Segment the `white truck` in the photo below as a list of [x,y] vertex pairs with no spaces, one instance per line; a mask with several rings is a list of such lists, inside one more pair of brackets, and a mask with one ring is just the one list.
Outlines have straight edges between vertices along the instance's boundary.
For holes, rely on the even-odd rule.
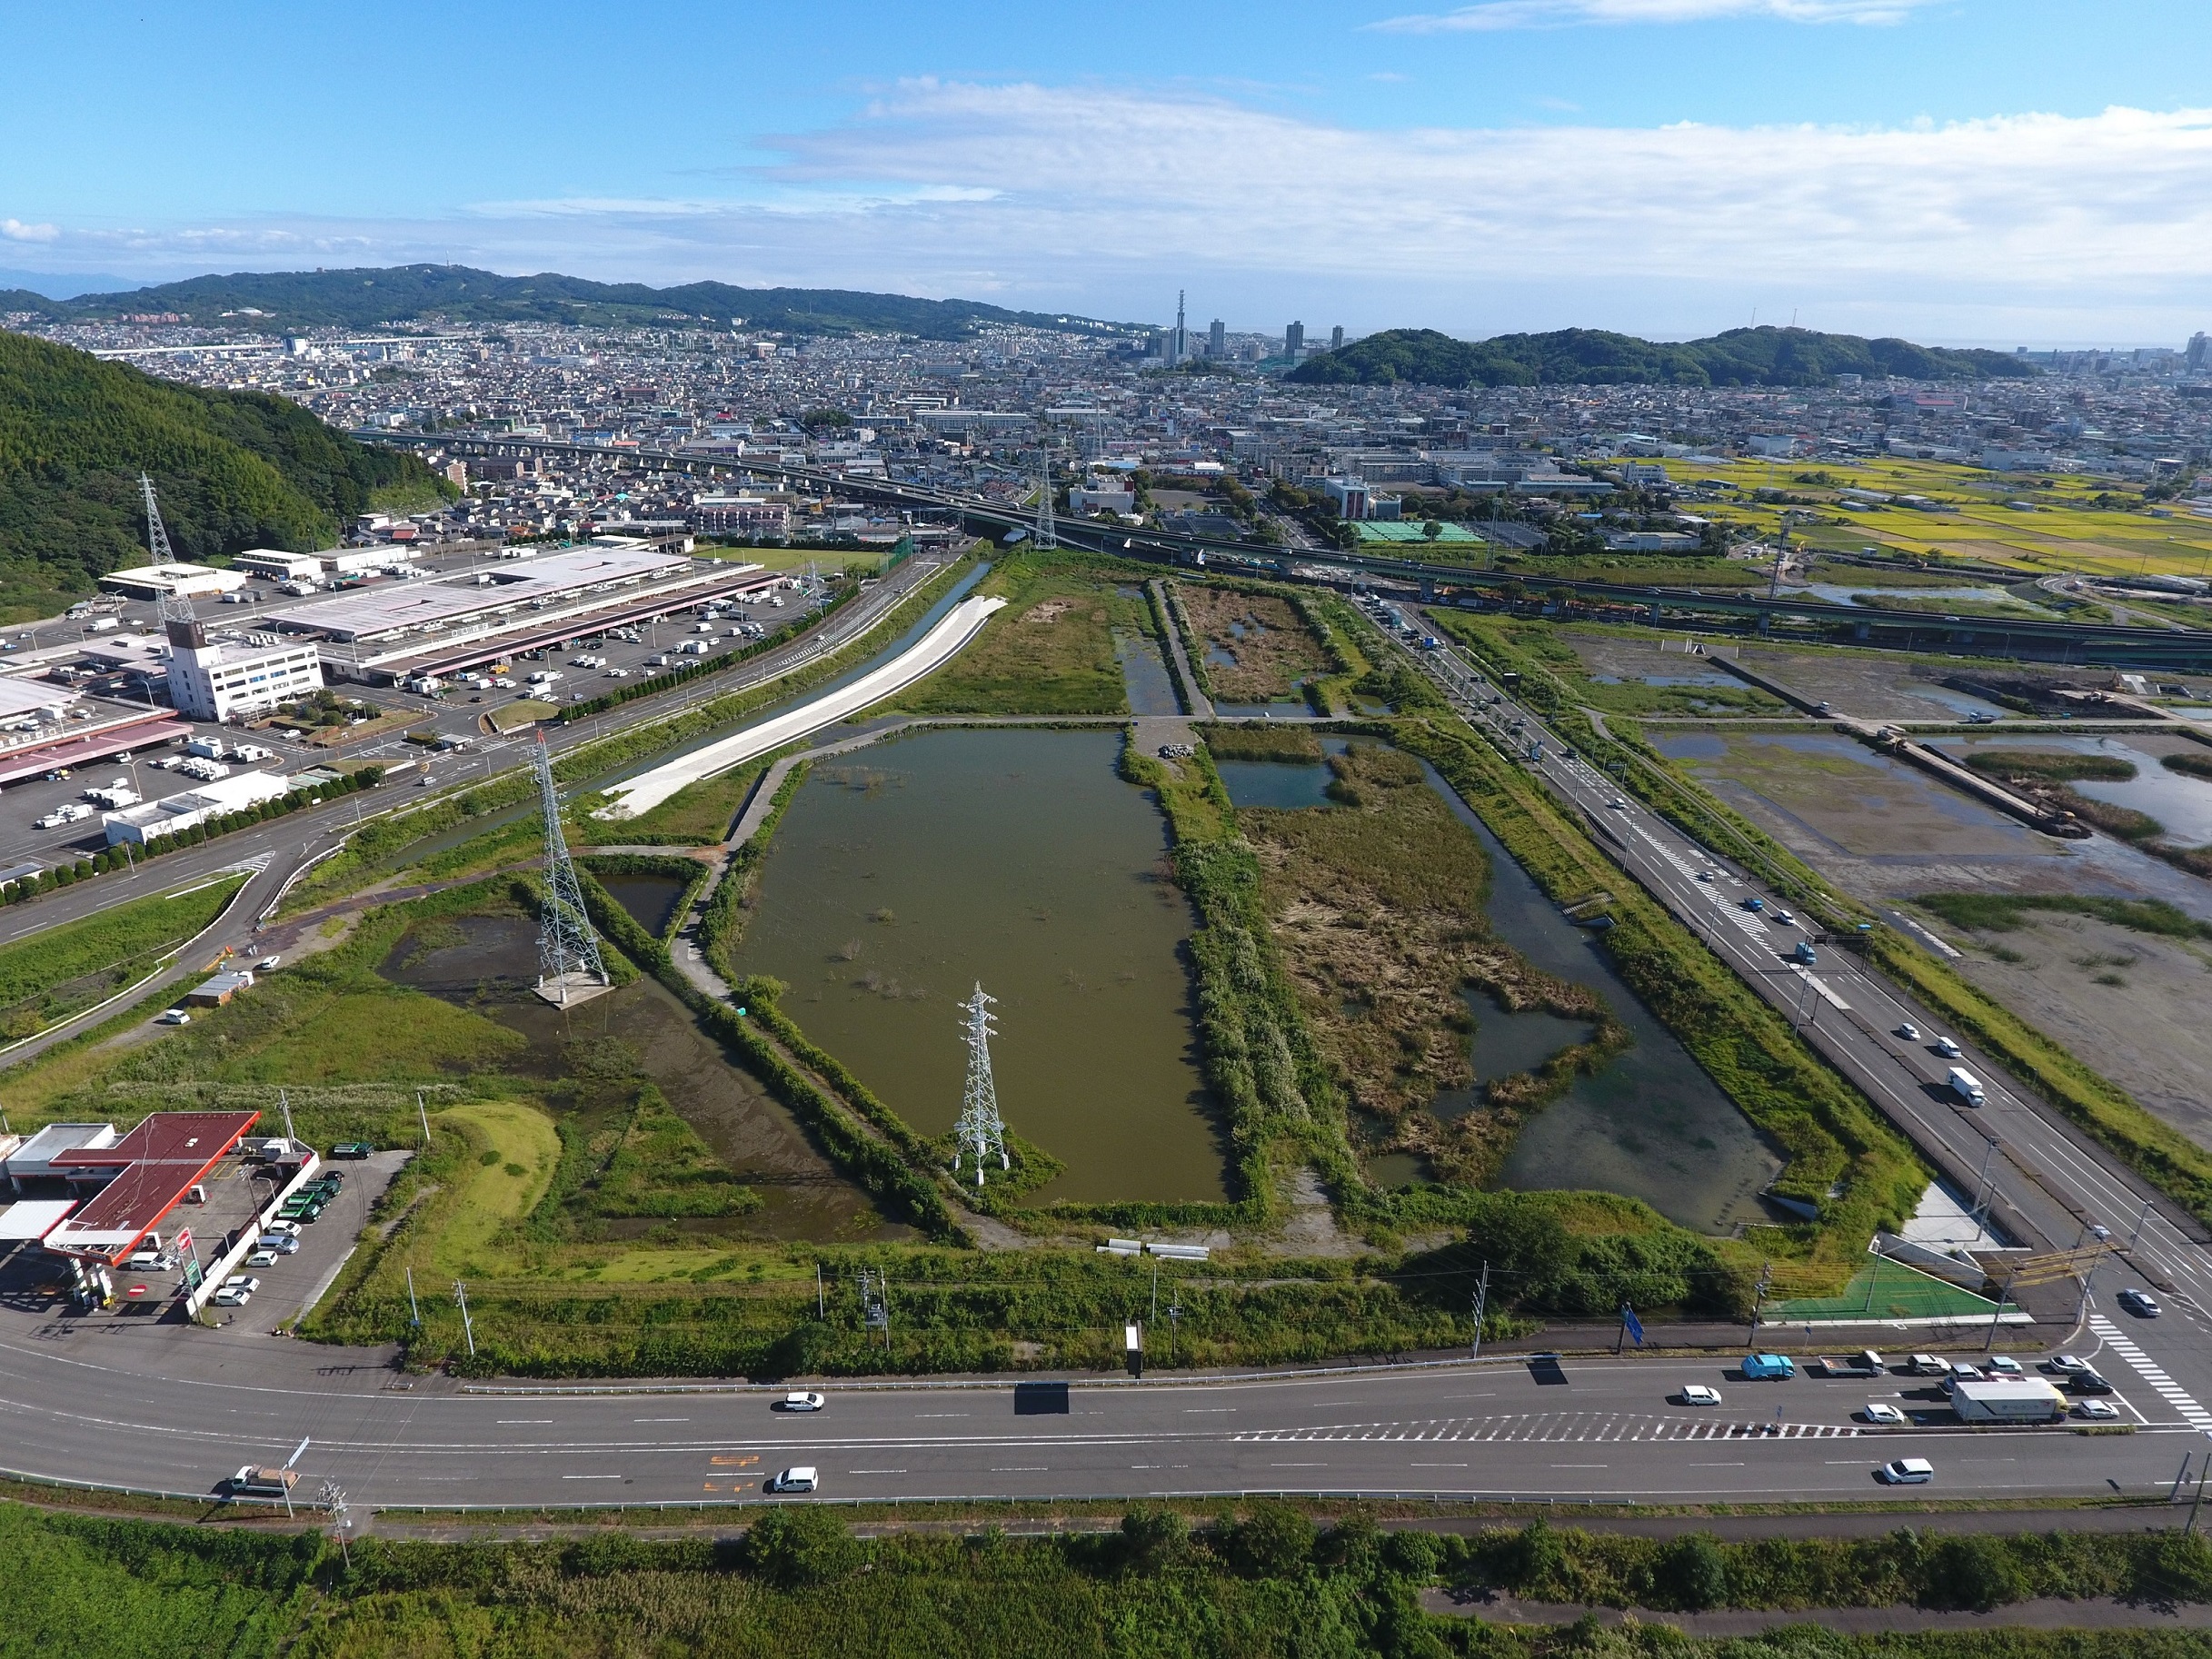
[[2040,1378],[2022,1377],[1958,1381],[1949,1391],[1955,1415],[1963,1423],[2043,1423],[2062,1420],[2068,1416],[2068,1402],[2055,1386]]
[[1978,1107],[1983,1105],[1986,1098],[1983,1087],[1974,1076],[1962,1068],[1954,1066],[1948,1068],[1947,1078],[1948,1086],[1954,1095],[1969,1105]]

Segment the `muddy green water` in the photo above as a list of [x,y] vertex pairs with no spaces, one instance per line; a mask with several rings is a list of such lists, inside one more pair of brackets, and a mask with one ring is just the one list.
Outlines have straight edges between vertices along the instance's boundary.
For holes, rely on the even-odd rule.
[[[716,1155],[764,1200],[761,1209],[744,1217],[674,1223],[681,1233],[720,1237],[856,1242],[912,1237],[912,1229],[884,1220],[862,1189],[841,1176],[791,1113],[730,1060],[674,997],[656,982],[643,979],[564,1011],[543,1003],[530,989],[537,968],[533,924],[516,916],[461,917],[418,938],[414,931],[403,938],[380,969],[384,977],[467,1008],[523,1034],[532,1045],[514,1070],[551,1079],[563,1076],[569,1044],[618,1038],[636,1049],[646,1072]],[[670,1224],[639,1217],[606,1223],[613,1237],[643,1233]]]
[[937,730],[865,750],[848,762],[818,767],[792,800],[767,860],[739,955],[740,969],[786,981],[785,1011],[921,1132],[949,1130],[960,1111],[966,1056],[954,1008],[978,981],[998,1000],[993,1060],[1000,1106],[1010,1128],[1068,1165],[1041,1200],[1216,1199],[1225,1197],[1224,1152],[1201,1078],[1189,979],[1179,948],[1194,925],[1188,903],[1168,877],[1166,824],[1150,796],[1118,778],[1119,731]]
[[603,875],[596,877],[612,899],[656,939],[664,935],[675,917],[676,907],[686,889],[686,883],[664,877]]

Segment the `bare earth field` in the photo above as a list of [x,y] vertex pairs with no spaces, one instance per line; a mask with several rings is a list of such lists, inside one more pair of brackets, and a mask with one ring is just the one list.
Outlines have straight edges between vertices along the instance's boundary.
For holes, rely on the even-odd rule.
[[1828,701],[1836,714],[1878,720],[1958,722],[1969,713],[1990,713],[2004,719],[2017,718],[1999,706],[1940,685],[1940,678],[1962,666],[1879,654],[1748,647],[1731,653],[1747,666],[1816,702]]
[[2029,913],[2017,929],[1992,935],[1968,934],[1926,916],[1937,931],[1968,950],[1957,966],[1968,979],[2032,1026],[2087,1061],[2151,1111],[2202,1146],[2212,1147],[2212,1025],[2203,1016],[2212,988],[2212,953],[2207,948],[2134,931],[2089,917]]

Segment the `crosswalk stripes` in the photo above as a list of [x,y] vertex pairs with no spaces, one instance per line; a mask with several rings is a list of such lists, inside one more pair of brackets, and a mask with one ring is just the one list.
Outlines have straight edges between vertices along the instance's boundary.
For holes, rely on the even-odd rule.
[[2104,1344],[2120,1355],[2167,1404],[2194,1428],[2212,1432],[2212,1414],[2179,1386],[2163,1368],[2105,1315],[2097,1314],[2090,1316],[2089,1326]]
[[1486,1416],[1334,1425],[1241,1432],[1231,1436],[1234,1441],[1259,1443],[1339,1441],[1474,1442],[1500,1441],[1604,1442],[1609,1441],[1689,1442],[1768,1438],[1824,1438],[1858,1436],[1861,1431],[1853,1426],[1800,1423],[1745,1423],[1711,1419],[1626,1416],[1617,1413],[1549,1412]]

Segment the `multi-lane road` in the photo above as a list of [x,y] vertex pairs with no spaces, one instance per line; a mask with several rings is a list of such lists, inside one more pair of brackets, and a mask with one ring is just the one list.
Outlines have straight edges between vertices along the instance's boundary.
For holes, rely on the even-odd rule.
[[[1761,996],[1792,1020],[1808,1042],[1876,1103],[1971,1198],[1989,1194],[1991,1216],[2022,1235],[2012,1242],[2045,1253],[2097,1246],[2098,1227],[2111,1237],[2091,1278],[2094,1307],[2127,1285],[2155,1287],[2167,1311],[2157,1321],[2129,1321],[2135,1337],[2177,1379],[2192,1420],[2211,1430],[2212,1356],[2212,1257],[2200,1227],[2029,1095],[1996,1063],[1843,947],[1819,941],[1810,968],[1790,960],[1799,941],[1812,942],[1803,924],[1779,921],[1789,903],[1739,866],[1701,846],[1592,769],[1529,710],[1509,696],[1455,645],[1419,651],[1393,633],[1470,723],[1484,730],[1591,826],[1597,843]],[[1984,1086],[1985,1104],[1971,1107],[1946,1086],[1951,1066],[1963,1066]],[[1416,635],[1427,626],[1411,605],[1390,610]],[[1938,1038],[1956,1038],[1961,1051],[1957,1060],[1934,1051]]]

